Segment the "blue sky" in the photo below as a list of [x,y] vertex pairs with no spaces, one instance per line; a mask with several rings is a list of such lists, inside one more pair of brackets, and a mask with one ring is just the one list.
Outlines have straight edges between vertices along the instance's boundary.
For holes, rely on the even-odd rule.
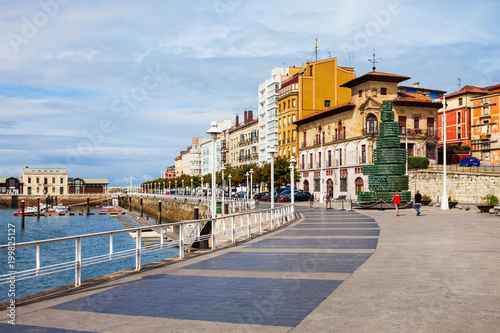
[[81,1],[72,0],[4,1],[0,5],[0,176],[20,176],[23,166],[67,167],[70,177],[107,177],[113,185],[124,185],[131,176],[134,183],[158,177],[161,170],[174,163],[174,158],[191,143],[191,137],[204,136],[212,121],[234,116],[250,106],[257,110],[257,85],[266,80],[274,67],[298,65],[312,56],[315,37],[320,39],[320,58],[337,57],[340,65],[351,65],[359,76],[371,70],[372,48],[380,59],[376,70],[413,77],[405,85],[419,81],[421,86],[452,92],[458,90],[458,77],[463,85],[487,86],[500,83],[500,40],[496,35],[499,27],[497,15],[500,5],[498,1],[360,1],[253,1],[231,0],[199,1]]

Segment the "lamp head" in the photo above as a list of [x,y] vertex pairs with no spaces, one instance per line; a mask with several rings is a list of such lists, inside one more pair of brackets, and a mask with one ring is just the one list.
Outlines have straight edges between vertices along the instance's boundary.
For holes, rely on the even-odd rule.
[[294,164],[295,166],[296,162],[295,156],[292,156],[290,160],[290,162],[293,166]]
[[217,122],[213,121],[212,123],[211,121],[211,126],[210,128],[206,133],[211,135],[212,139],[214,139],[215,140],[218,134],[222,133],[223,132],[219,130],[217,124]]
[[248,173],[253,174],[254,173],[253,169],[250,169],[250,172]]
[[274,146],[270,146],[272,147],[268,147],[268,152],[271,156],[273,159],[274,157],[277,152]]

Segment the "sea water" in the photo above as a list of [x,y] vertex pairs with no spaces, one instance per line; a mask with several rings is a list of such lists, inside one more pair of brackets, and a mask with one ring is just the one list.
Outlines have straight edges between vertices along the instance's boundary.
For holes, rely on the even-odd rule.
[[[124,229],[126,228],[115,218],[103,215],[64,216],[40,217],[25,217],[25,226],[21,229],[21,216],[12,216],[16,210],[12,209],[0,208],[0,245],[8,244],[8,241],[14,239],[17,244],[25,242],[65,237]],[[11,293],[12,287],[10,283],[0,285],[0,302],[61,286],[74,283],[75,279],[74,265],[72,268],[65,271],[43,276],[36,277],[25,280],[15,280],[14,298]],[[15,256],[9,258],[8,250],[0,250],[0,275],[6,274],[12,271],[19,271],[36,268],[36,246],[20,247],[15,249]],[[75,260],[75,240],[40,245],[41,261],[41,267],[45,266]],[[135,267],[135,256],[124,258],[82,267],[82,281],[88,279]],[[109,236],[82,239],[82,259],[109,253]],[[178,255],[178,248],[166,248],[141,255],[141,263],[145,264]],[[135,248],[135,240],[127,233],[113,235],[113,253]],[[13,260],[15,266],[10,266]]]

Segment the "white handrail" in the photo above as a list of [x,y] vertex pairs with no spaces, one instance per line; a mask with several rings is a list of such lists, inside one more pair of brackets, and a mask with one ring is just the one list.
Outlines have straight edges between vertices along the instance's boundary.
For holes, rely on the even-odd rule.
[[[195,242],[207,240],[211,241],[211,249],[216,249],[217,242],[229,235],[227,241],[236,242],[236,236],[238,232],[244,237],[251,237],[253,228],[253,233],[263,232],[265,223],[269,225],[271,230],[283,223],[294,221],[295,215],[289,205],[268,209],[249,211],[206,219],[185,221],[103,232],[27,242],[15,244],[16,248],[36,246],[35,266],[32,268],[16,272],[16,277],[18,281],[59,272],[71,269],[75,269],[75,287],[81,286],[82,274],[83,267],[109,261],[135,256],[136,260],[135,270],[141,270],[141,256],[146,253],[166,248],[179,248],[179,258],[184,258],[185,247]],[[66,241],[75,241],[75,259],[46,266],[41,266],[41,255],[40,246]],[[88,258],[82,258],[82,238],[109,237],[109,252]],[[135,248],[117,252],[113,252],[113,236],[117,234],[136,232]],[[141,236],[142,230],[158,230],[162,237],[160,243],[148,248],[142,248]],[[201,229],[202,223],[212,223],[212,233],[208,235],[201,235],[197,232],[195,237],[186,237],[186,226],[196,224],[195,228]],[[175,227],[179,226],[179,239],[164,243],[163,236],[166,228]],[[0,275],[0,284],[8,284],[11,278],[10,274]],[[9,249],[9,245],[0,245],[0,251]],[[236,222],[236,217],[240,217],[241,222],[239,227]],[[221,222],[223,226],[217,229]],[[243,223],[246,218],[246,225]],[[254,218],[252,223],[252,214]]]

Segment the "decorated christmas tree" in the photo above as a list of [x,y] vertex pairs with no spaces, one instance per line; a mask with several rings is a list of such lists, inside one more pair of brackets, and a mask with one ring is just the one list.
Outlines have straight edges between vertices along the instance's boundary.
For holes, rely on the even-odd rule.
[[363,166],[363,174],[369,176],[368,181],[369,192],[358,192],[358,202],[376,202],[381,200],[385,202],[391,202],[397,190],[401,196],[401,202],[407,202],[411,201],[411,192],[408,191],[408,176],[405,175],[406,171],[407,150],[400,147],[399,128],[399,123],[394,121],[394,113],[391,100],[385,100],[382,105],[380,129],[380,136],[377,140],[376,147],[373,154],[373,165],[367,165]]

